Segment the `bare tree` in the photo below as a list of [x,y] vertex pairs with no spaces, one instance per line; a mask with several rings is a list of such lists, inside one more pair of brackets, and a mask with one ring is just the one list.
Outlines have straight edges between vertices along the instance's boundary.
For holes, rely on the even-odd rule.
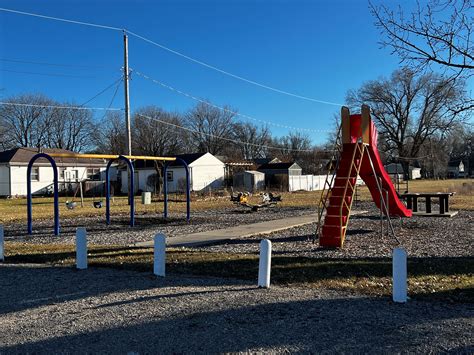
[[192,131],[190,133],[191,139],[189,143],[197,150],[201,152],[208,152],[212,154],[220,154],[229,143],[228,139],[232,139],[233,121],[236,111],[225,105],[223,110],[219,109],[209,104],[199,103],[185,115],[186,126]]
[[[403,62],[411,66],[416,70],[434,66],[446,69],[445,73],[453,78],[470,78],[474,73],[474,48],[473,44],[474,8],[471,0],[430,0],[423,6],[418,3],[416,10],[408,15],[404,13],[401,7],[396,11],[384,5],[376,6],[369,2],[371,10],[375,18],[377,27],[381,29],[383,36],[382,45],[391,48],[393,53],[399,56]],[[457,111],[474,110],[474,100],[467,98],[464,103],[455,108]]]
[[233,125],[233,136],[235,140],[244,143],[236,143],[235,145],[239,151],[239,157],[248,160],[265,157],[267,153],[267,146],[271,140],[271,134],[268,127],[264,126],[260,128],[250,123],[244,123],[238,122]]
[[401,8],[396,12],[384,5],[376,6],[370,4],[371,10],[376,19],[376,24],[385,36],[382,44],[391,48],[402,60],[421,65],[438,64],[458,71],[471,70],[470,76],[474,67],[474,49],[472,42],[474,19],[473,5],[470,0],[431,0],[424,6],[418,5],[416,11],[406,17]]
[[297,161],[303,157],[303,155],[312,149],[311,145],[311,141],[308,135],[298,131],[294,131],[296,132],[291,132],[287,135],[273,140],[272,146],[276,146],[280,148],[276,150],[272,149],[272,155],[279,157],[282,160],[288,160]]
[[133,120],[133,141],[135,150],[141,154],[156,156],[163,156],[179,154],[183,151],[183,131],[176,127],[183,125],[178,114],[170,113],[166,112],[155,106],[149,106],[140,109],[135,112]]
[[465,115],[453,111],[451,107],[456,107],[464,98],[464,88],[461,82],[448,79],[436,74],[427,74],[417,75],[411,70],[405,68],[394,72],[390,78],[383,78],[365,83],[359,90],[348,91],[347,101],[350,106],[355,109],[364,103],[370,105],[373,117],[387,146],[388,153],[395,158],[406,159],[401,162],[407,174],[408,165],[407,160],[418,157],[422,146],[430,137],[440,137],[446,134],[453,127],[455,122],[463,121]]
[[126,151],[126,137],[123,114],[116,111],[109,111],[99,123],[96,131],[92,136],[96,146],[96,151],[105,154],[124,154]]
[[45,144],[45,139],[47,134],[48,126],[51,120],[51,115],[52,109],[47,106],[56,105],[53,101],[42,95],[36,95],[29,94],[12,97],[4,100],[12,105],[3,105],[0,109],[0,126],[3,127],[3,140],[2,145],[6,147],[43,147]]
[[[91,149],[94,145],[93,139],[91,138],[95,131],[96,127],[93,121],[92,111],[88,110],[72,108],[66,109],[53,109],[51,113],[51,118],[49,121],[45,139],[47,146],[51,148],[58,148],[65,149],[77,152],[81,152],[85,149]],[[65,103],[61,106],[77,106],[73,104]]]

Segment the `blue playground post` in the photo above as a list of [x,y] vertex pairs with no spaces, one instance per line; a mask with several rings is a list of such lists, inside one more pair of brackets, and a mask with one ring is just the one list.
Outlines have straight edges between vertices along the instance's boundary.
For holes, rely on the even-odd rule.
[[130,225],[132,228],[135,224],[135,216],[134,195],[133,197],[134,191],[134,169],[133,165],[129,159],[124,156],[120,155],[118,158],[110,160],[107,165],[106,170],[106,224],[110,226],[110,173],[109,171],[112,164],[115,160],[122,160],[126,162],[129,168],[130,184],[129,196],[130,212]]
[[28,234],[31,235],[33,230],[32,225],[32,196],[31,175],[31,171],[34,163],[37,159],[42,158],[47,159],[50,163],[53,169],[53,178],[54,200],[54,235],[58,236],[60,232],[59,219],[59,209],[58,186],[58,175],[57,166],[54,159],[46,153],[39,153],[34,156],[30,159],[27,169],[27,222]]
[[[187,218],[187,222],[191,221],[190,220],[190,199],[191,201],[190,192],[190,174],[188,164],[182,159],[176,156],[176,161],[181,163],[185,169],[186,177],[186,188]],[[168,192],[167,175],[168,163],[165,163],[163,173],[163,183],[164,205],[164,218],[166,219],[168,216]]]

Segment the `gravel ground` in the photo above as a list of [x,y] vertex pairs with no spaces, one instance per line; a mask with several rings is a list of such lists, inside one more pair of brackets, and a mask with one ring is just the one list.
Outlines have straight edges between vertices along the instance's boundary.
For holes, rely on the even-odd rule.
[[95,244],[111,244],[128,245],[138,242],[151,241],[156,233],[163,233],[170,238],[175,236],[204,231],[224,228],[270,220],[278,219],[312,213],[314,210],[307,208],[298,208],[278,207],[263,209],[256,213],[249,213],[247,209],[230,207],[226,209],[192,212],[190,224],[186,223],[186,214],[174,214],[165,222],[160,214],[149,214],[136,216],[136,224],[134,228],[129,227],[129,215],[111,216],[111,226],[106,226],[105,217],[87,218],[61,219],[61,236],[56,238],[53,234],[53,221],[33,221],[33,235],[29,236],[26,232],[26,223],[20,224],[13,224],[5,226],[5,239],[35,243],[50,243],[73,244],[75,240],[75,232],[77,227],[86,227],[88,232],[88,242]]
[[[400,246],[406,249],[409,257],[472,257],[474,253],[474,211],[461,211],[455,216],[451,218],[415,217],[408,219],[391,219],[399,243],[392,235],[381,237],[379,210],[370,202],[366,202],[356,208],[367,212],[350,218],[344,249],[324,249],[319,247],[317,241],[314,244],[308,241],[314,234],[316,230],[316,223],[270,234],[265,237],[272,241],[272,249],[274,254],[289,256],[302,256],[316,258],[349,258],[372,257],[390,257],[394,247]],[[201,250],[240,253],[257,253],[262,235],[238,240],[234,240],[216,245],[200,247]]]
[[36,353],[40,354],[97,353],[130,354],[164,353],[282,352],[355,353],[474,353],[473,333],[474,305],[411,301],[405,305],[393,304],[389,299],[364,297],[327,290],[289,287],[272,287],[268,290],[255,288],[253,284],[232,280],[170,276],[162,280],[143,273],[94,268],[77,272],[71,268],[51,267],[32,265],[0,265],[0,353]]

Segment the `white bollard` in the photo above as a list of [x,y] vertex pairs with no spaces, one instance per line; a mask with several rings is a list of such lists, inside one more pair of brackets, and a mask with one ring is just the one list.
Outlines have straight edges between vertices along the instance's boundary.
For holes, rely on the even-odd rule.
[[400,248],[395,248],[393,251],[392,269],[393,275],[393,302],[404,303],[407,301],[407,254],[405,250]]
[[154,238],[154,274],[158,276],[165,277],[166,259],[166,239],[165,235],[161,234],[157,234]]
[[0,261],[4,261],[4,229],[3,225],[0,225]]
[[80,227],[76,229],[76,268],[79,269],[87,269],[87,235],[86,228]]
[[268,288],[270,287],[270,282],[271,260],[271,251],[272,247],[270,241],[265,239],[260,242],[260,255],[259,262],[258,285],[259,287]]

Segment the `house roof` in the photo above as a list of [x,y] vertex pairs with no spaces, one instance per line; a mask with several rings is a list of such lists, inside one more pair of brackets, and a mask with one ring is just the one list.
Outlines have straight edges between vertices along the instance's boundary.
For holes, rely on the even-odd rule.
[[269,163],[261,165],[258,169],[259,170],[280,170],[293,168],[301,169],[301,168],[297,163],[293,162],[281,162],[279,163]]
[[[174,155],[174,157],[180,158],[185,161],[188,165],[192,163],[206,154],[208,153],[192,153],[190,154],[184,154]],[[169,166],[179,166],[183,165],[179,162],[177,161],[173,161],[171,162],[170,162]]]
[[[34,155],[38,154],[38,148],[32,148],[20,147],[0,152],[0,163],[9,163],[28,164],[31,159]],[[76,166],[78,165],[82,166],[97,165],[104,166],[107,162],[102,159],[76,158],[54,158],[56,164],[61,166],[66,165]],[[50,153],[76,153],[69,150],[54,148],[45,148],[40,151],[47,154]],[[40,159],[38,162],[42,163]]]

